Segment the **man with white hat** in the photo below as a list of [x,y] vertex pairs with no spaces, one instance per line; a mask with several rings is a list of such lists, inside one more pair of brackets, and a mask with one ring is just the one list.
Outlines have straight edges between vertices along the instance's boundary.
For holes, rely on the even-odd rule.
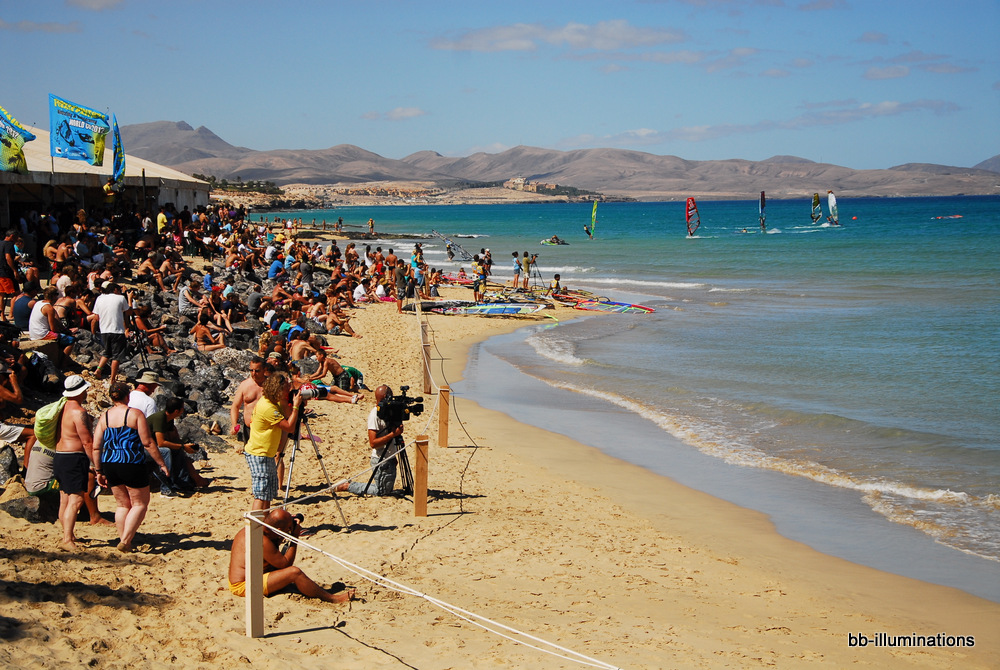
[[151,397],[162,381],[158,376],[154,370],[146,368],[140,371],[140,375],[136,380],[136,388],[129,393],[128,406],[141,411],[146,418],[157,411],[156,403]]
[[84,406],[90,384],[77,374],[65,379],[63,396],[67,399],[60,417],[60,431],[53,463],[54,476],[60,487],[60,507],[59,516],[63,530],[63,539],[59,547],[71,552],[76,549],[74,530],[76,519],[89,487],[89,475],[92,469],[96,469],[93,465],[93,442],[91,417]]

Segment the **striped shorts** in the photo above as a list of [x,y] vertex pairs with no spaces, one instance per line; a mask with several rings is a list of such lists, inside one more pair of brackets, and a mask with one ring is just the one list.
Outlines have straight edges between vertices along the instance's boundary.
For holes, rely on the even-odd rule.
[[273,457],[256,456],[249,454],[244,454],[250,470],[251,478],[251,487],[253,498],[264,501],[269,502],[278,497],[278,490],[279,486],[276,463]]

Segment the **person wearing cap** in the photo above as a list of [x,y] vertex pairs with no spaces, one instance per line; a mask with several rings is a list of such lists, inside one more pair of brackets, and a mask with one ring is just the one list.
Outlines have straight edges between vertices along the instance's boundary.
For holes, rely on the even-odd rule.
[[134,314],[129,299],[121,295],[120,288],[115,282],[107,281],[102,284],[102,294],[94,301],[93,312],[99,317],[99,324],[104,350],[98,364],[95,376],[99,379],[103,378],[106,364],[110,361],[110,370],[109,385],[115,382],[120,364],[124,358],[128,347],[125,325],[125,316]]
[[283,278],[287,277],[284,264],[284,254],[278,253],[270,265],[267,273],[268,279],[279,281]]
[[74,531],[77,516],[90,486],[89,480],[93,455],[92,419],[84,406],[90,384],[77,374],[65,379],[63,396],[67,399],[60,416],[59,435],[53,460],[53,471],[60,490],[60,505],[59,516],[63,531],[63,538],[59,546],[62,550],[73,551],[77,548]]
[[136,388],[131,391],[127,403],[129,407],[139,410],[147,418],[158,410],[156,408],[156,403],[151,397],[158,387],[161,381],[155,371],[147,368],[142,370],[140,375],[136,380]]

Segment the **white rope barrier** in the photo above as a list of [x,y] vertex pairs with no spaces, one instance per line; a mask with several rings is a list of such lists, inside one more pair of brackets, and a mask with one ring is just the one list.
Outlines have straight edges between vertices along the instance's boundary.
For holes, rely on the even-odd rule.
[[[243,517],[271,530],[277,536],[318,553],[324,556],[345,569],[374,584],[396,592],[420,598],[441,609],[486,631],[535,650],[578,664],[610,670],[620,670],[620,668],[519,630],[434,597],[357,565],[267,524],[262,520],[248,513]],[[535,644],[524,641],[529,640]]]

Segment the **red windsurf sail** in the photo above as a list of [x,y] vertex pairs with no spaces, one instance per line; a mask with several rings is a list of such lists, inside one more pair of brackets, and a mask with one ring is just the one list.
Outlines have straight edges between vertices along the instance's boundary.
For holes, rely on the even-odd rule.
[[688,234],[689,236],[693,236],[700,225],[700,217],[694,197],[689,197],[686,202],[686,222]]

